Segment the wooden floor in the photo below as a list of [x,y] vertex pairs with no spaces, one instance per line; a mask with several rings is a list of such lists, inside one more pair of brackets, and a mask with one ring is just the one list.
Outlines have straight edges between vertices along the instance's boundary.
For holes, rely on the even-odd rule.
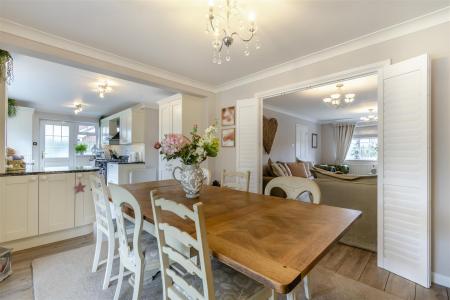
[[[376,254],[371,252],[348,246],[341,244],[337,244],[322,260],[319,264],[323,267],[349,278],[355,280],[399,297],[404,299],[427,300],[450,300],[450,290],[440,286],[433,285],[431,289],[426,289],[409,281],[376,266]],[[32,276],[31,263],[33,259],[76,248],[88,245],[93,243],[93,239],[92,235],[86,236],[18,252],[13,254],[13,275],[0,284],[0,300],[33,300]]]

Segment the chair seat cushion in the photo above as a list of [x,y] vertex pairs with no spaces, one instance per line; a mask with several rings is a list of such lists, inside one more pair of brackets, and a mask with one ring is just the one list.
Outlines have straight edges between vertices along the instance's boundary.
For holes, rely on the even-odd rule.
[[[230,267],[212,258],[211,263],[213,274],[215,293],[216,299],[247,299],[262,291],[266,287],[241,273],[236,271]],[[200,278],[193,275],[188,274],[183,278],[202,293],[202,282]]]

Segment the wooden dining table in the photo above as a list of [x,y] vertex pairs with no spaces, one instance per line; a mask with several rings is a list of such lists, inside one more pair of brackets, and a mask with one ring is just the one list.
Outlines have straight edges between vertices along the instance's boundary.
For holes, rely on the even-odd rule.
[[[208,242],[213,256],[223,263],[274,290],[278,293],[292,295],[293,291],[300,282],[361,215],[360,211],[329,206],[312,204],[296,200],[291,200],[259,194],[211,186],[203,186],[198,199],[188,199],[179,184],[174,179],[126,185],[122,185],[139,201],[145,224],[143,229],[152,233],[154,220],[150,198],[150,191],[157,190],[158,196],[182,203],[189,207],[198,202],[203,202]],[[165,213],[162,219],[190,233],[196,233],[192,224],[170,213]]]

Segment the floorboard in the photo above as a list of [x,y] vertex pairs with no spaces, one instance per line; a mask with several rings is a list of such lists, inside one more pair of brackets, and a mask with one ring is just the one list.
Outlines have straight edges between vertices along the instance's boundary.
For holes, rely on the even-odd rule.
[[383,269],[377,267],[377,258],[376,253],[371,253],[370,258],[360,278],[361,282],[378,289],[383,290],[385,289],[389,275],[389,272]]
[[389,293],[399,297],[406,300],[414,300],[415,298],[415,283],[414,283],[395,274],[391,273],[390,272],[389,277],[387,282],[385,291]]
[[[320,266],[344,276],[355,280],[404,299],[419,300],[450,300],[450,289],[438,285],[434,285],[429,289],[424,288],[399,276],[377,267],[377,260],[376,253],[337,243],[330,251],[319,263]],[[32,274],[31,263],[33,259],[88,245],[94,242],[92,234],[85,236],[72,239],[13,253],[12,260],[14,273],[7,279],[0,283],[0,300],[33,300]]]
[[449,300],[449,297],[446,288],[438,285],[433,284],[430,289],[425,288],[419,285],[416,285],[416,295],[415,300]]
[[340,267],[338,268],[337,273],[344,276],[352,279],[358,281],[360,278],[372,254],[368,251],[353,247],[354,248],[347,249],[346,254],[344,258]]

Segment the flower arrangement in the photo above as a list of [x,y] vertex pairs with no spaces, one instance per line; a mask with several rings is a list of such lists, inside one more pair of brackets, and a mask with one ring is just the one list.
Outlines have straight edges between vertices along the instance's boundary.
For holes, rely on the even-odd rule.
[[179,158],[184,165],[198,165],[209,157],[216,157],[219,150],[219,140],[216,134],[217,130],[215,125],[212,125],[207,128],[202,136],[198,134],[198,129],[195,124],[191,132],[191,140],[181,134],[168,134],[159,142],[155,143],[154,148],[160,150],[161,155],[167,160],[170,160]]

